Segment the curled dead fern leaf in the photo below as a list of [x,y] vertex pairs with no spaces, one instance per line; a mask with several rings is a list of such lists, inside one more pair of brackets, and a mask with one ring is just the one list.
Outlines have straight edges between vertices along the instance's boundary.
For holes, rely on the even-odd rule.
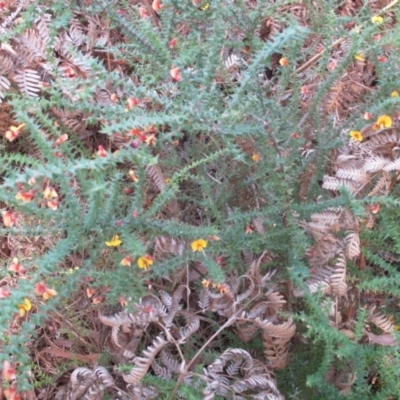
[[134,360],[134,368],[127,374],[123,374],[123,379],[128,383],[136,383],[140,381],[144,376],[147,372],[154,359],[161,350],[167,345],[169,341],[165,339],[161,333],[153,341],[151,345],[147,347],[148,348],[142,352],[142,357],[136,357]]

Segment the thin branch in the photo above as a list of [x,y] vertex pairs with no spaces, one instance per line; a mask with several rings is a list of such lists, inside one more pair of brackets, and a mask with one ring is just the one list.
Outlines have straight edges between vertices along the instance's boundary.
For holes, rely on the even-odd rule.
[[280,151],[276,141],[271,132],[267,122],[253,114],[250,114],[251,117],[257,121],[263,124],[264,128],[267,133],[269,139],[272,145],[278,154],[280,154]]
[[241,309],[234,314],[215,332],[197,352],[190,362],[186,365],[184,369],[180,374],[174,389],[168,399],[171,400],[175,399],[175,395],[178,389],[191,367],[200,355],[217,336],[227,327],[233,324],[236,320],[239,313],[242,313],[243,309]]
[[[324,49],[309,60],[301,66],[295,70],[295,74],[298,74],[302,72],[307,69],[322,57],[322,56],[327,50],[331,50],[333,49],[342,43],[347,39],[345,38],[340,38],[337,40],[331,45],[327,48]],[[387,11],[389,9],[398,3],[399,0],[394,0],[382,9],[381,12]],[[361,25],[357,25],[352,31],[356,32],[361,29]]]

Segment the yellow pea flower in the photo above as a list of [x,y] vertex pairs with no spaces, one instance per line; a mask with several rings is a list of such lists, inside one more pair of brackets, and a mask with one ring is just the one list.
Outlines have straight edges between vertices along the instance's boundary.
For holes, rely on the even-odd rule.
[[371,22],[374,24],[381,24],[383,21],[383,17],[379,15],[375,15],[377,16],[373,16],[371,19]]
[[112,241],[106,241],[105,243],[107,247],[117,247],[121,245],[122,241],[120,240],[118,235],[114,235],[111,240]]
[[377,130],[386,128],[390,128],[392,125],[392,120],[390,116],[386,115],[381,115],[376,122],[373,127],[373,130]]
[[150,255],[146,255],[138,258],[137,264],[140,269],[148,270],[153,263],[153,259]]
[[203,249],[207,247],[207,241],[203,239],[197,239],[191,243],[191,247],[194,253],[195,252],[199,252],[205,250]]
[[351,130],[350,135],[352,138],[353,139],[360,142],[363,140],[363,137],[360,131],[352,131]]
[[25,316],[26,312],[30,311],[32,307],[30,300],[28,298],[24,298],[24,303],[22,304],[18,304],[18,307],[19,313],[21,317]]

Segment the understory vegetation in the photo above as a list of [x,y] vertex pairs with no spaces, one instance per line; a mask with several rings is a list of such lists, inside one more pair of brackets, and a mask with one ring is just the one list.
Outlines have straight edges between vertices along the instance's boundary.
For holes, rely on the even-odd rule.
[[59,1],[3,0],[0,4],[0,209],[0,335],[1,398],[9,400],[34,399],[78,400],[223,399],[398,399],[400,391],[400,359],[397,329],[400,325],[400,106],[400,31],[397,23],[400,13],[397,0],[305,0],[299,1],[233,0],[93,0]]

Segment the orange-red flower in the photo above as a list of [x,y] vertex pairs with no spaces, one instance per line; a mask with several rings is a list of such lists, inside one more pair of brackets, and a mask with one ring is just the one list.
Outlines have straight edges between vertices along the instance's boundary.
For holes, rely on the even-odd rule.
[[279,64],[284,67],[287,67],[289,64],[289,62],[287,58],[285,57],[284,57],[279,60]]
[[59,203],[58,199],[52,199],[54,200],[50,200],[46,203],[48,208],[49,208],[54,211],[56,211],[58,208]]
[[331,61],[328,65],[328,70],[333,71],[337,66],[338,62],[335,60]]
[[151,134],[145,139],[145,143],[149,146],[154,146],[156,142],[156,139],[155,134]]
[[31,201],[34,197],[35,193],[35,191],[31,190],[27,192],[23,191],[19,191],[15,197],[17,200],[21,200],[25,203],[27,203]]
[[310,94],[310,90],[309,90],[308,86],[302,86],[300,89],[300,91],[302,95],[306,95]]
[[56,141],[55,141],[53,145],[55,146],[53,147],[56,147],[60,145],[66,141],[68,140],[68,135],[66,134],[61,135]]
[[123,266],[128,267],[126,266],[131,266],[132,262],[132,258],[131,256],[127,256],[125,257],[121,260],[120,265]]
[[128,98],[127,101],[128,105],[127,103],[126,111],[127,111],[137,106],[141,102],[136,98]]
[[58,196],[58,195],[54,188],[48,185],[43,192],[43,197],[48,200],[50,199],[57,198]]
[[175,48],[177,43],[177,39],[175,38],[174,38],[169,41],[169,45],[170,49],[174,49]]
[[177,67],[170,69],[170,74],[173,79],[178,82],[182,80],[181,73],[180,74],[180,69]]
[[160,11],[163,6],[162,5],[160,1],[161,0],[153,0],[152,5],[153,10],[156,11]]
[[42,296],[44,300],[47,300],[52,298],[58,293],[53,289],[49,288],[44,282],[40,282],[35,285],[35,293],[40,296]]
[[25,124],[20,124],[19,126],[15,127],[16,126],[11,126],[7,132],[6,130],[5,137],[6,139],[11,142],[15,140],[22,132],[25,126]]
[[18,388],[16,383],[15,382],[3,392],[6,399],[7,400],[22,400],[22,395],[18,392]]
[[67,65],[64,70],[65,76],[69,78],[71,78],[75,76],[76,74],[74,69],[69,65]]
[[145,132],[137,128],[132,128],[134,129],[130,129],[129,133],[132,135],[137,136],[140,141],[144,142],[146,140],[146,136]]
[[219,290],[220,294],[225,294],[229,292],[229,288],[228,287],[225,283],[222,283],[217,285],[217,289]]
[[4,287],[0,287],[0,299],[3,299],[9,297],[11,294],[10,290]]
[[98,156],[103,158],[106,157],[107,157],[108,153],[106,149],[101,145],[98,146],[98,150],[97,152]]
[[23,274],[27,271],[26,270],[19,262],[18,258],[14,257],[8,269],[9,271],[14,272],[18,274]]
[[369,205],[369,208],[372,213],[372,214],[376,214],[379,213],[380,209],[380,205],[378,204],[373,204]]
[[8,361],[3,361],[3,379],[8,382],[16,379],[16,370],[15,365],[12,364]]
[[97,289],[92,287],[88,287],[87,289],[86,287],[86,294],[88,298],[94,297],[93,296],[97,291]]
[[17,218],[17,214],[10,211],[3,211],[2,215],[3,219],[3,222],[4,226],[9,227],[11,227],[15,225]]
[[370,112],[366,112],[363,117],[365,120],[369,120],[373,118],[373,116]]
[[121,295],[118,300],[120,304],[122,307],[126,307],[128,303],[127,302],[125,298],[123,298],[125,297]]
[[138,261],[137,262],[138,267],[145,270],[148,270],[153,263],[153,259],[152,256],[146,254],[145,256],[139,257]]
[[139,180],[134,171],[135,170],[129,170],[129,175],[130,179],[134,182],[138,182]]
[[204,279],[202,282],[202,286],[206,288],[207,288],[212,284],[212,280],[210,279]]
[[253,233],[253,229],[249,226],[246,226],[245,231],[246,234],[250,234]]
[[142,7],[139,7],[139,10],[140,18],[143,19],[147,18],[149,15],[147,13],[146,9]]
[[93,304],[101,304],[99,303],[103,302],[104,298],[103,296],[96,296],[98,297],[94,297],[92,301]]
[[220,239],[221,238],[216,235],[209,235],[208,237],[210,240],[219,241]]

